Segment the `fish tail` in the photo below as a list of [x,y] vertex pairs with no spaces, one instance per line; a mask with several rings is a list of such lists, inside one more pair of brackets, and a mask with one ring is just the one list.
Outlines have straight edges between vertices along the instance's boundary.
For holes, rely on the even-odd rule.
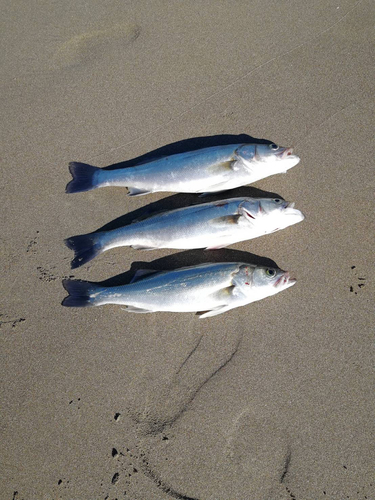
[[88,234],[75,236],[69,238],[64,241],[68,248],[74,251],[74,258],[71,263],[71,268],[74,269],[80,267],[94,258],[98,255],[104,250],[102,242],[101,233],[92,233]]
[[65,289],[69,295],[63,300],[62,305],[68,307],[86,307],[98,305],[98,296],[103,289],[103,287],[93,283],[79,280],[75,280],[65,279],[62,283]]
[[98,178],[98,174],[103,170],[98,167],[92,166],[88,164],[76,162],[71,162],[69,165],[69,169],[73,179],[67,184],[66,189],[66,193],[74,193],[88,191],[94,189],[99,186]]

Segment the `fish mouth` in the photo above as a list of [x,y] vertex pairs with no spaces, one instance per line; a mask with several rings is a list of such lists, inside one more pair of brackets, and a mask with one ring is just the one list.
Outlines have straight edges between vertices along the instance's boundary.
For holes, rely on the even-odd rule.
[[276,288],[280,287],[284,288],[288,288],[292,286],[296,283],[297,280],[295,278],[291,278],[290,273],[288,272],[284,272],[277,280],[274,284],[274,285]]
[[284,214],[289,216],[293,216],[297,218],[301,221],[305,219],[305,215],[300,211],[301,210],[295,209],[295,204],[294,202],[290,203],[289,202],[285,202],[284,209]]
[[278,160],[282,160],[282,164],[285,172],[300,162],[300,158],[297,155],[293,154],[294,148],[292,147],[283,147],[276,153],[276,157]]
[[294,155],[293,154],[294,148],[292,147],[281,147],[277,153],[276,154],[279,158],[280,159],[285,159],[290,156],[296,156]]

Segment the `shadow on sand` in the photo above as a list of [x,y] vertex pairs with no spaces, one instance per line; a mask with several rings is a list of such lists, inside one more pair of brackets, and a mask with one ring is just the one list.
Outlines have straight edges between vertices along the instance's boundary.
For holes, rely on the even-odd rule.
[[125,272],[96,284],[103,286],[120,286],[130,283],[135,273],[141,269],[147,269],[159,271],[167,271],[177,269],[182,267],[219,262],[242,262],[269,267],[278,267],[276,263],[271,259],[246,252],[229,249],[220,249],[215,251],[195,250],[190,250],[178,253],[157,259],[151,262],[137,261],[133,262],[130,269]]
[[163,146],[133,159],[106,166],[105,169],[110,170],[131,167],[144,163],[152,161],[165,156],[173,155],[210,147],[234,144],[243,144],[247,143],[260,144],[272,144],[270,140],[256,138],[246,134],[240,134],[236,135],[231,134],[197,137],[183,140]]

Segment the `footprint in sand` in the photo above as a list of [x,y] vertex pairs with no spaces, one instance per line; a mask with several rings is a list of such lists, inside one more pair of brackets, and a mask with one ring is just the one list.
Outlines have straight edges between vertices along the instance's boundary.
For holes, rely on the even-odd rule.
[[154,366],[147,366],[133,381],[129,389],[128,409],[131,416],[138,426],[138,432],[142,435],[156,435],[162,432],[167,425],[172,425],[188,407],[202,387],[225,366],[229,363],[237,351],[242,337],[235,334],[226,338],[225,347],[221,352],[215,349],[215,339],[219,336],[200,336],[192,348],[173,375],[168,374],[156,373]]
[[52,67],[74,67],[93,60],[102,55],[119,48],[122,49],[135,41],[140,35],[140,27],[135,24],[126,23],[115,25],[107,29],[87,32],[73,37],[62,45],[55,53],[52,59]]
[[254,478],[254,482],[264,486],[271,487],[278,485],[283,482],[287,474],[291,459],[291,455],[288,436],[285,430],[278,422],[275,417],[260,416],[247,407],[238,417],[229,432],[227,448],[227,453],[230,460],[236,467],[242,469],[246,476]]

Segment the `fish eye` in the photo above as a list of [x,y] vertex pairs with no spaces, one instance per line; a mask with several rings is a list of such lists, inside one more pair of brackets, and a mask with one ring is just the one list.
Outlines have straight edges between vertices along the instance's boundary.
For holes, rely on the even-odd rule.
[[268,269],[267,268],[265,272],[268,277],[274,277],[276,274],[276,270],[271,268]]
[[278,204],[279,204],[283,201],[282,200],[277,198],[278,199],[274,199],[274,202]]
[[273,143],[274,144],[270,144],[269,146],[271,150],[276,151],[279,149],[279,146]]

